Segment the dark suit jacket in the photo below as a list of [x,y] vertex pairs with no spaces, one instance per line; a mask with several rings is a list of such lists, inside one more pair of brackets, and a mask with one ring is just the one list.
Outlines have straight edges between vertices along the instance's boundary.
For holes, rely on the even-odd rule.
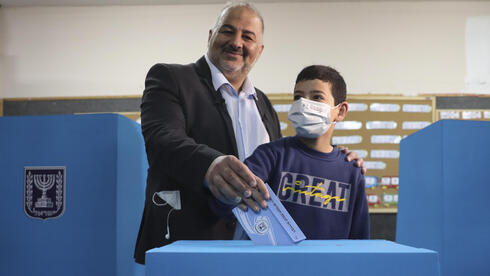
[[[135,250],[135,258],[138,263],[144,263],[146,251],[152,248],[159,247],[177,240],[209,240],[214,239],[225,240],[233,237],[236,221],[229,218],[218,217],[209,207],[213,197],[209,191],[203,184],[206,171],[215,158],[222,155],[237,155],[237,148],[231,120],[220,92],[214,90],[210,70],[203,56],[196,63],[187,65],[156,64],[150,70],[146,78],[141,107],[142,128],[149,165],[145,206]],[[263,122],[272,142],[280,137],[280,129],[277,115],[264,93],[257,89],[258,99],[256,103]],[[163,190],[180,190],[182,209],[172,211],[169,217],[170,240],[164,238],[167,226],[167,215],[171,208],[167,206],[155,206],[152,201],[153,193]]]

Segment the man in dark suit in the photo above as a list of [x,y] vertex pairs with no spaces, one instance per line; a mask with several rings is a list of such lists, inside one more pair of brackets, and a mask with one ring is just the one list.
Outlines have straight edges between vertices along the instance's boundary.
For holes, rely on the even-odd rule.
[[[138,263],[144,263],[145,252],[150,249],[164,245],[176,240],[232,239],[236,221],[230,218],[219,217],[213,209],[215,199],[231,204],[243,202],[255,209],[265,206],[268,194],[263,182],[254,176],[238,158],[240,148],[244,145],[237,145],[234,116],[227,107],[226,97],[234,94],[220,91],[225,88],[236,92],[235,97],[242,92],[248,73],[260,55],[264,47],[262,41],[263,25],[261,17],[253,7],[247,4],[226,6],[215,26],[209,33],[208,53],[194,64],[184,65],[157,64],[152,67],[147,75],[141,107],[142,127],[149,164],[145,208],[135,250],[135,258]],[[254,128],[262,127],[265,131],[261,133],[260,142],[266,142],[275,140],[281,137],[278,118],[265,94],[252,86],[248,88],[256,93],[244,100],[254,105],[245,105],[245,112],[256,112],[258,119]],[[155,194],[161,191],[179,191],[181,207],[178,211],[168,204],[163,206]],[[214,88],[210,63],[219,70],[229,83],[222,88]]]
[[269,195],[263,182],[253,174],[242,162],[260,144],[275,140],[281,137],[278,118],[271,104],[263,92],[253,87],[247,75],[259,57],[264,47],[262,40],[264,26],[262,18],[254,7],[244,3],[228,5],[222,12],[213,29],[209,31],[208,52],[195,63],[187,65],[155,64],[147,74],[141,108],[142,127],[149,164],[145,206],[135,251],[136,262],[144,263],[146,250],[164,245],[176,240],[189,240],[232,239],[237,220],[219,216],[219,203],[239,204],[243,210],[248,207],[258,211],[266,206]]

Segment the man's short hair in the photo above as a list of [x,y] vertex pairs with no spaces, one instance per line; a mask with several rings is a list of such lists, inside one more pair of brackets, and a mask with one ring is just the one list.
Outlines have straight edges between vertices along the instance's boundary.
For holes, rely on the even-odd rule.
[[247,2],[241,1],[237,2],[229,2],[225,5],[220,14],[213,28],[213,31],[216,31],[219,26],[221,25],[223,20],[230,10],[238,8],[246,8],[254,12],[259,19],[260,19],[262,27],[262,33],[264,33],[264,22],[263,18],[257,8],[252,4]]
[[330,83],[332,86],[332,95],[334,99],[336,105],[346,100],[346,84],[343,78],[338,71],[331,67],[322,65],[312,65],[305,68],[297,75],[296,84],[302,81],[319,79],[319,80]]

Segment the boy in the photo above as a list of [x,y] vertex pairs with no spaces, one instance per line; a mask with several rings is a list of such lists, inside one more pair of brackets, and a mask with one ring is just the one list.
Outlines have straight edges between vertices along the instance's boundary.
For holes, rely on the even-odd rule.
[[298,75],[294,91],[294,101],[288,114],[289,119],[295,128],[297,135],[259,146],[250,157],[245,160],[245,164],[275,192],[287,210],[308,239],[369,239],[369,222],[368,207],[364,187],[364,178],[359,167],[355,167],[354,162],[345,162],[345,155],[330,143],[335,124],[346,116],[348,105],[346,101],[346,85],[341,75],[334,68],[318,65],[305,67]]

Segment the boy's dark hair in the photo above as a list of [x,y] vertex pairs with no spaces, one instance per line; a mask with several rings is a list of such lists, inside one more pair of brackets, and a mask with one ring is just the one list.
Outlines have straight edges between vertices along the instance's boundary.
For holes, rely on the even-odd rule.
[[336,105],[346,100],[346,84],[343,78],[338,71],[331,67],[322,65],[312,65],[305,68],[297,75],[296,84],[302,81],[311,80],[317,79],[326,82],[331,83],[332,87],[332,95],[334,99]]

